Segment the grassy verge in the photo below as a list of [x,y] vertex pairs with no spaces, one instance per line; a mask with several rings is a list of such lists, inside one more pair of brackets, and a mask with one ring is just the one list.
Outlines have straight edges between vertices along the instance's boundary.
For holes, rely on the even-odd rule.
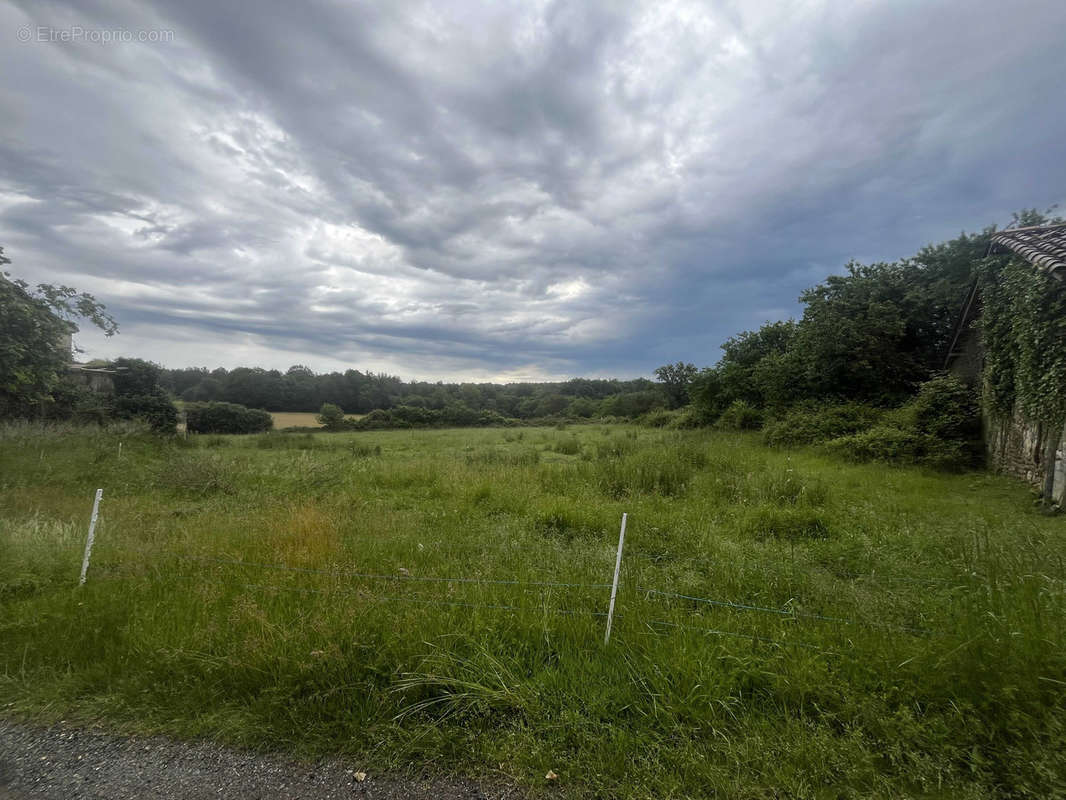
[[[551,791],[613,797],[1050,796],[1064,787],[1064,521],[1032,512],[1025,487],[984,474],[948,475],[831,462],[813,454],[770,452],[745,435],[584,426],[572,429],[503,429],[193,438],[163,443],[139,436],[12,427],[0,432],[0,703],[8,714],[108,720],[111,724],[314,754],[357,753],[379,769],[425,766],[482,775],[499,770],[529,786],[542,786],[549,768],[560,776]],[[631,515],[618,613],[609,647],[601,641],[621,512]],[[92,491],[106,489],[89,584],[75,588]]]

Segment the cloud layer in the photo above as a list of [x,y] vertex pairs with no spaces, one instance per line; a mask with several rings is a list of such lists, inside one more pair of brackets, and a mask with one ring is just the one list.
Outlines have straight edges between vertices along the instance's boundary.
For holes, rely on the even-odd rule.
[[[0,5],[0,28],[10,40],[0,51],[0,240],[22,278],[72,284],[104,299],[124,329],[114,340],[82,336],[90,355],[138,354],[173,366],[306,363],[318,369],[350,366],[424,378],[515,378],[646,374],[665,361],[715,362],[720,341],[739,330],[795,313],[797,292],[852,259],[893,259],[966,229],[1009,220],[1009,211],[1066,199],[1066,106],[1057,98],[1066,76],[1066,4],[1023,1],[1004,26],[1001,6],[974,2],[764,3],[396,2],[373,4],[54,2]],[[88,41],[103,31],[125,31],[133,41]]]

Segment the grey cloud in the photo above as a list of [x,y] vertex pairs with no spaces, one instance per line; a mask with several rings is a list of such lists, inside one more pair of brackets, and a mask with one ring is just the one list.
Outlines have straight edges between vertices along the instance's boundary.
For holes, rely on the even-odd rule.
[[410,377],[647,373],[666,359],[713,363],[720,341],[771,316],[795,314],[798,291],[855,257],[871,260],[903,257],[923,245],[1007,217],[1013,209],[1064,200],[1066,109],[1047,99],[1066,75],[1066,57],[1056,37],[1066,24],[1066,7],[1025,2],[1005,34],[990,3],[763,4],[759,3],[521,3],[256,4],[255,13],[217,1],[0,4],[0,31],[23,24],[173,30],[173,42],[153,44],[12,44],[0,50],[0,111],[10,123],[0,137],[0,237],[19,275],[71,283],[104,298],[125,324],[123,335],[100,345],[186,365],[237,342],[273,367],[294,356],[324,366],[383,365]]

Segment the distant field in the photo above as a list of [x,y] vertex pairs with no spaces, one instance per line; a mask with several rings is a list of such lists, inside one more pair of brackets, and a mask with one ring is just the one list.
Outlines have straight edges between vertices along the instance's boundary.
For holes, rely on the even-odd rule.
[[[205,436],[168,440],[89,429],[46,431],[29,425],[0,428],[0,714],[45,721],[61,719],[291,751],[310,756],[349,754],[374,775],[388,769],[441,770],[518,781],[535,797],[658,798],[1058,798],[1066,781],[1066,519],[1037,514],[1025,485],[983,473],[953,475],[832,461],[812,451],[768,451],[755,435],[600,426]],[[617,611],[609,646],[602,641],[621,512],[630,514]],[[93,491],[105,490],[88,584],[75,588]]]
[[[273,418],[275,429],[280,429],[288,427],[321,427],[316,418],[318,414],[310,412],[270,412]],[[362,415],[354,415],[350,414],[345,417],[351,419],[359,419]]]

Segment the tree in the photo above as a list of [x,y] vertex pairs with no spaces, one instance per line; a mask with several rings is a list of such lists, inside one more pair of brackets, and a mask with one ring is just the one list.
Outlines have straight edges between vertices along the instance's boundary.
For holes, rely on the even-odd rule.
[[679,361],[675,364],[667,364],[656,369],[654,373],[662,385],[670,408],[678,408],[688,403],[688,393],[690,385],[697,374],[697,368],[692,364]]
[[[103,306],[92,295],[81,293],[70,287],[39,284],[33,289],[24,281],[12,278],[8,272],[0,272],[0,416],[26,416],[52,399],[52,394],[63,376],[65,364],[71,359],[69,338],[80,329],[73,320],[84,319],[97,326],[109,337],[118,331],[118,326]],[[0,266],[11,263],[0,246]]]
[[345,425],[345,418],[343,409],[337,405],[332,403],[323,403],[317,416],[316,419],[326,430],[333,431],[337,431],[343,429]]
[[110,367],[116,371],[113,377],[115,389],[113,412],[115,417],[125,419],[138,419],[147,423],[155,433],[173,433],[177,422],[177,410],[160,383],[162,368],[155,364],[142,359],[130,358],[120,358],[110,363]]
[[114,381],[116,396],[129,396],[150,395],[162,391],[160,385],[161,369],[159,365],[140,359],[123,357],[115,360],[108,366],[115,370]]

